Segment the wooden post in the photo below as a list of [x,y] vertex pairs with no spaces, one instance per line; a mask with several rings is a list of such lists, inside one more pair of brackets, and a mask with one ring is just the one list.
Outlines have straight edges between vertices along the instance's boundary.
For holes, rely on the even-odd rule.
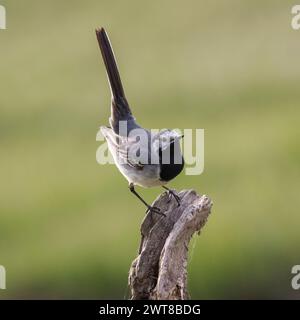
[[155,213],[150,213],[145,216],[141,226],[141,243],[138,257],[132,263],[129,273],[129,284],[131,292],[131,299],[172,300],[181,300],[188,299],[189,295],[187,287],[187,272],[188,246],[192,236],[196,232],[200,233],[200,231],[205,224],[210,213],[212,205],[212,201],[205,195],[200,196],[193,190],[184,190],[178,193],[181,200],[180,207],[171,195],[165,192],[159,196],[152,205],[159,208],[166,216],[162,216]]

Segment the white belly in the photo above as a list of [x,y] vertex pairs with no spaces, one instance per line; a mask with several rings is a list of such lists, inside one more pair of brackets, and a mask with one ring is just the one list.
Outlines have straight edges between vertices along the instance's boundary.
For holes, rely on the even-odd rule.
[[133,168],[129,166],[119,165],[117,165],[117,166],[119,170],[124,176],[127,179],[129,183],[133,183],[134,185],[138,185],[145,188],[165,185],[167,183],[162,181],[160,179],[159,173],[160,169],[159,165],[146,165],[140,170]]

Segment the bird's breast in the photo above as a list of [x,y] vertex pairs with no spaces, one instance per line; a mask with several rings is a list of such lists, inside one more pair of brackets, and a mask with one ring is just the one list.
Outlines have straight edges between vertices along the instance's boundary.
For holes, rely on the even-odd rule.
[[[167,149],[163,151],[159,150],[160,166],[160,179],[161,181],[165,181],[167,182],[173,179],[178,175],[180,174],[184,167],[184,160],[182,155],[180,151],[179,145],[175,148],[173,143],[171,143],[170,147]],[[168,156],[168,160],[165,164],[163,160],[164,159],[163,154],[165,151]],[[177,161],[180,163],[176,163],[175,159],[181,159],[181,161]],[[179,154],[175,155],[175,152]]]
[[180,174],[183,169],[184,165],[184,162],[182,158],[182,163],[180,164],[162,164],[160,167],[160,179],[161,181],[165,181],[167,182],[173,179],[178,175]]

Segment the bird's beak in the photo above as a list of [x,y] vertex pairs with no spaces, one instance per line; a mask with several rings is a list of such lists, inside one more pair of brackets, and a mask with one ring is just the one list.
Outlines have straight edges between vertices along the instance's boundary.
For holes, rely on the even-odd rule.
[[182,135],[177,135],[179,136],[175,137],[173,141],[178,141],[184,137],[183,133]]

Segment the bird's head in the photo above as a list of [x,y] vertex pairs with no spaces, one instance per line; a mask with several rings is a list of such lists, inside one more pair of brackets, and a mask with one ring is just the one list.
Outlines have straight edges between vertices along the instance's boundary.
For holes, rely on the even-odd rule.
[[167,148],[173,143],[180,140],[184,135],[177,132],[176,130],[175,130],[166,129],[162,130],[154,136],[153,142],[156,146],[158,149],[160,146],[161,150],[165,150]]

